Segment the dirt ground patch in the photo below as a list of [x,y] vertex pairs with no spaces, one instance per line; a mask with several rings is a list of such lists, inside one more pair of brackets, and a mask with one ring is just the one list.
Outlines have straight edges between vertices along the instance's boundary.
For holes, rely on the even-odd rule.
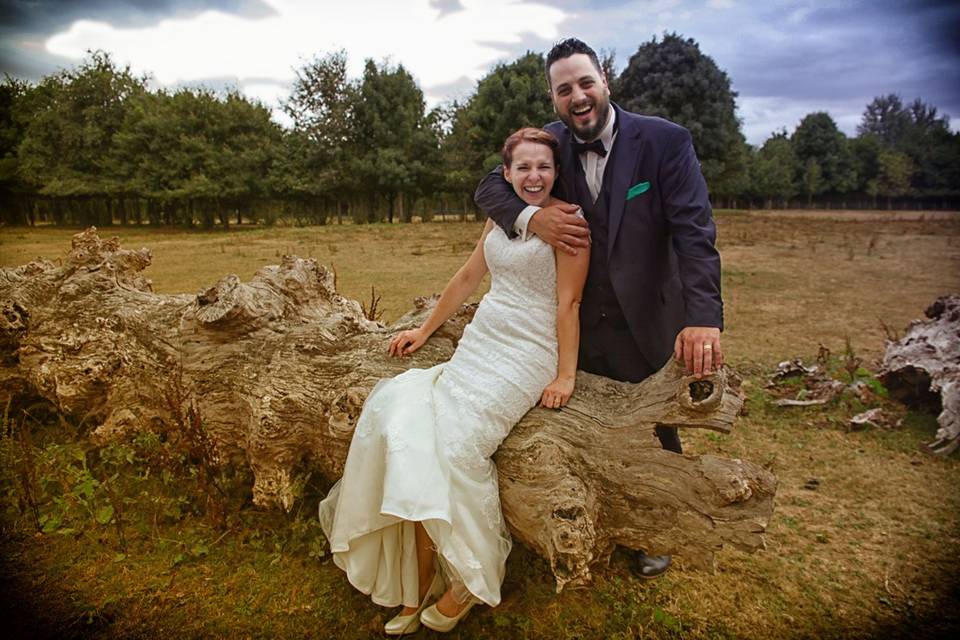
[[960,220],[960,212],[939,210],[893,211],[851,210],[842,209],[830,210],[787,209],[789,210],[750,210],[747,215],[796,219],[890,222],[895,221],[943,221]]
[[[834,350],[842,347],[847,336],[865,356],[875,358],[883,351],[883,322],[896,330],[922,315],[923,310],[937,295],[960,291],[960,215],[936,220],[899,219],[884,212],[861,212],[869,217],[833,219],[837,212],[827,210],[822,218],[807,218],[787,212],[767,214],[722,211],[717,213],[718,243],[722,258],[726,326],[723,339],[729,361],[735,364],[765,364],[797,356],[813,357],[822,343]],[[339,291],[350,297],[368,302],[375,286],[387,324],[411,309],[413,297],[439,292],[474,247],[481,230],[480,223],[454,223],[358,225],[195,232],[131,227],[104,229],[101,235],[117,234],[125,246],[151,248],[154,263],[145,271],[157,292],[195,294],[231,272],[246,280],[261,266],[278,263],[284,253],[314,258],[337,271]],[[66,253],[74,228],[0,229],[0,266],[14,266],[39,256],[55,261]],[[800,211],[807,215],[819,215],[817,211]],[[486,290],[486,282],[475,299]]]
[[[747,459],[770,467],[779,478],[777,505],[767,536],[767,549],[752,555],[723,550],[715,574],[683,570],[682,565],[657,582],[638,580],[629,569],[627,556],[617,553],[608,567],[599,567],[593,588],[554,594],[545,563],[517,545],[510,558],[500,608],[479,607],[452,635],[465,638],[596,638],[947,637],[960,629],[960,562],[955,551],[960,540],[960,460],[928,458],[917,450],[935,431],[935,416],[910,413],[899,430],[847,432],[846,422],[863,408],[846,398],[818,408],[774,407],[762,384],[777,362],[799,356],[811,362],[821,344],[840,355],[848,338],[869,369],[883,352],[884,324],[899,331],[939,295],[960,291],[960,218],[909,216],[718,212],[718,242],[722,255],[726,326],[723,339],[729,362],[746,375],[747,412],[730,435],[685,433],[686,452]],[[1,544],[3,588],[34,597],[46,637],[278,637],[373,638],[389,614],[352,590],[327,557],[317,559],[306,551],[317,530],[312,517],[323,486],[307,491],[298,518],[244,510],[224,536],[190,516],[160,527],[132,507],[129,550],[120,554],[109,530],[95,527],[70,535],[27,536],[6,520]],[[290,252],[335,265],[342,293],[366,301],[375,285],[389,322],[409,309],[413,296],[437,292],[470,252],[481,230],[478,222],[250,230],[207,233],[117,228],[124,245],[151,247],[155,259],[148,272],[159,292],[196,292],[232,271],[247,280],[256,269]],[[0,267],[20,264],[38,255],[54,260],[66,253],[72,229],[0,229]],[[200,543],[205,552],[181,558]]]

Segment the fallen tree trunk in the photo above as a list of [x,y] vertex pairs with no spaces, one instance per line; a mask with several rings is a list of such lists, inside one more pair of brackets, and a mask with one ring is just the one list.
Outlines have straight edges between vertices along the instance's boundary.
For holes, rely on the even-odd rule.
[[[475,307],[466,306],[410,358],[389,359],[385,348],[394,331],[418,324],[430,310],[432,299],[417,299],[415,309],[388,328],[366,319],[359,304],[336,293],[332,273],[314,261],[286,255],[280,265],[262,268],[248,284],[229,275],[198,295],[156,295],[140,272],[151,262],[150,250],[123,250],[116,239],[103,241],[92,228],[74,237],[72,250],[60,266],[43,260],[0,272],[0,376],[7,399],[19,403],[40,395],[62,412],[91,425],[93,438],[103,442],[169,420],[186,402],[196,405],[221,459],[248,462],[254,473],[253,499],[257,505],[292,508],[296,475],[314,469],[332,480],[340,475],[361,406],[376,381],[415,366],[426,367],[449,358]],[[661,425],[729,431],[742,403],[736,379],[724,371],[704,381],[691,380],[672,362],[641,384],[626,384],[580,372],[575,396],[565,410],[532,409],[496,452],[504,515],[515,536],[549,561],[559,586],[588,582],[591,563],[607,557],[616,545],[659,553],[676,553],[688,566],[711,567],[714,551],[727,544],[750,552],[762,546],[777,483],[771,472],[746,461],[676,454],[662,451],[653,429]]]
[[888,341],[879,377],[893,398],[915,407],[937,408],[939,428],[934,441],[926,445],[931,453],[946,456],[960,448],[960,295],[949,295],[940,297],[925,310],[926,319],[911,322],[902,340]]

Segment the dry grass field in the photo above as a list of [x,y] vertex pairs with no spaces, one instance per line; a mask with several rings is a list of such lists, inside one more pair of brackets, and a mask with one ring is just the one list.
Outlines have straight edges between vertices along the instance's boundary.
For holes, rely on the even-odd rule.
[[[509,561],[502,606],[477,608],[450,636],[456,638],[807,638],[942,637],[960,631],[960,459],[932,459],[918,449],[935,431],[935,416],[909,412],[899,430],[847,432],[846,421],[864,407],[845,397],[820,408],[777,408],[762,387],[777,362],[798,356],[812,362],[821,344],[840,355],[848,338],[867,369],[875,370],[884,345],[883,323],[900,331],[938,295],[960,291],[960,215],[838,214],[723,211],[717,214],[727,326],[723,338],[728,362],[744,374],[748,413],[730,435],[686,433],[683,440],[689,454],[713,453],[767,464],[780,478],[776,509],[767,534],[767,549],[752,555],[723,550],[714,575],[677,568],[653,583],[634,578],[623,554],[597,570],[593,588],[555,594],[545,563],[517,545]],[[225,532],[213,530],[197,515],[158,525],[132,505],[128,549],[121,553],[110,528],[90,527],[66,534],[30,534],[26,524],[4,521],[0,563],[9,628],[54,637],[374,638],[390,615],[353,590],[324,553],[313,513],[325,484],[314,482],[294,515],[240,509]],[[336,267],[340,292],[366,302],[374,285],[389,323],[410,308],[413,296],[438,292],[471,250],[481,228],[478,223],[427,224],[258,229],[208,233],[116,228],[125,246],[150,246],[154,259],[147,272],[159,292],[196,292],[230,272],[245,278],[289,252]],[[38,255],[54,260],[66,252],[73,229],[0,229],[0,266],[18,265]]]

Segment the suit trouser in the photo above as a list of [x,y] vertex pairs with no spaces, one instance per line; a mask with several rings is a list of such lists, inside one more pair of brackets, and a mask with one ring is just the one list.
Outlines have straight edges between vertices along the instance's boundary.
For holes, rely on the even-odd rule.
[[[602,320],[594,326],[581,326],[578,368],[587,372],[626,382],[637,383],[656,372],[661,367],[654,367],[647,361],[638,348],[628,327]],[[682,447],[676,427],[657,426],[655,432],[663,448],[676,453],[682,453]]]

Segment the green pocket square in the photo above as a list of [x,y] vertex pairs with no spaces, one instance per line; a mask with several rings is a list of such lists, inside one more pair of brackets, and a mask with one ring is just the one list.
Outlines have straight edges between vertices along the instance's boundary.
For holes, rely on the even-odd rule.
[[649,181],[644,181],[633,186],[629,188],[626,198],[628,201],[644,193],[649,190],[650,186]]

